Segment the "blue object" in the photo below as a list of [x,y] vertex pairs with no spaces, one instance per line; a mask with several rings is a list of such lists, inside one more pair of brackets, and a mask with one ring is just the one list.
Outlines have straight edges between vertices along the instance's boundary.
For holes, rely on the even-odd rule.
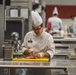
[[76,27],[73,28],[73,33],[76,33]]

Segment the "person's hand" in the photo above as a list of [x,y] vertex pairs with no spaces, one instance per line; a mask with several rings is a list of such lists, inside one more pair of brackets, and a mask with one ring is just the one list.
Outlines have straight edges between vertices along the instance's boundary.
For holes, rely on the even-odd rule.
[[46,58],[50,58],[50,57],[49,53],[45,52],[43,52],[42,57]]
[[35,59],[36,58],[40,58],[40,54],[37,52],[35,53],[34,54]]
[[33,55],[33,51],[31,51],[28,49],[24,51],[23,54],[29,56],[29,55]]
[[34,53],[34,57],[37,58],[50,58],[50,55],[46,52],[37,52],[39,53]]
[[30,56],[25,57],[28,59],[32,59],[36,58],[32,55]]

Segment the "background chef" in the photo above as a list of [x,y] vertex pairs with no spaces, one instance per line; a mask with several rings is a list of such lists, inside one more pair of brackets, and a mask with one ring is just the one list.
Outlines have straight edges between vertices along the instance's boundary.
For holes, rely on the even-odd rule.
[[53,16],[49,18],[48,17],[47,27],[49,31],[49,33],[54,34],[55,34],[63,29],[62,22],[62,21],[58,16],[58,11],[56,6],[53,11]]

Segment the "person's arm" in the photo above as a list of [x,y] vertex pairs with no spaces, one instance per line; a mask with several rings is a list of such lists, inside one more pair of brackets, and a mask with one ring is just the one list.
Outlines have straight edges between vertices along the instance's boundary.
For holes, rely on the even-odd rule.
[[47,25],[47,29],[48,33],[52,34],[52,26],[51,22],[48,22]]
[[47,42],[48,48],[47,52],[50,56],[51,59],[54,55],[55,51],[55,46],[54,41],[52,36],[50,36],[48,40],[48,44]]
[[52,36],[50,35],[52,37],[48,37],[50,38],[46,40],[48,40],[47,44],[48,48],[47,50],[43,52],[39,52],[34,54],[35,58],[52,58],[54,56],[55,50],[55,45],[54,45]]
[[35,53],[34,56],[36,58],[50,58],[50,56],[48,52],[37,52],[39,53]]
[[47,22],[47,27],[48,33],[52,34],[51,33],[52,29],[52,24],[50,20],[50,17]]
[[21,47],[22,49],[23,54],[28,56],[31,55],[32,55],[33,51],[33,49],[28,48],[27,44],[28,42],[27,43],[28,38],[27,40],[28,36],[27,33],[24,38],[24,40]]
[[51,22],[48,22],[47,25],[48,30],[51,30],[52,29],[51,24]]

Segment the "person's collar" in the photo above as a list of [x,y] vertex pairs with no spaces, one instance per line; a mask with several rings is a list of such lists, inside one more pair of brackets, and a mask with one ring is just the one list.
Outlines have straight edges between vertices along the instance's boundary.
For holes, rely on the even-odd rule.
[[37,36],[34,32],[33,30],[33,36],[42,38],[44,34],[45,31],[43,30],[40,36]]

